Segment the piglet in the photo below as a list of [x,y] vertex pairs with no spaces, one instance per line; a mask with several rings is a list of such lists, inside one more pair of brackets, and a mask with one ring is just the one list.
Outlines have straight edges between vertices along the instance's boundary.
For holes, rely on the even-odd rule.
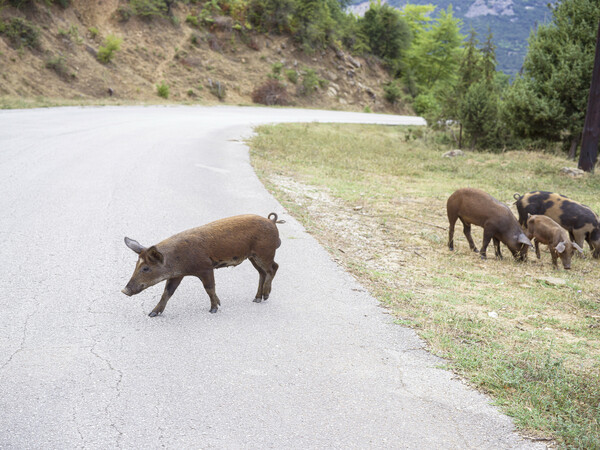
[[238,265],[248,258],[259,274],[259,283],[254,302],[266,301],[270,295],[272,281],[279,267],[274,258],[276,250],[281,244],[277,227],[277,214],[272,213],[266,218],[255,215],[243,215],[226,218],[195,228],[184,231],[148,248],[141,245],[136,241],[125,237],[125,245],[139,255],[133,275],[122,292],[130,297],[162,281],[167,280],[163,294],[159,302],[148,316],[153,317],[163,313],[167,303],[185,276],[196,276],[201,280],[210,300],[211,305],[210,312],[216,314],[220,301],[215,291],[214,269]]
[[527,221],[527,234],[529,239],[533,239],[535,245],[536,255],[539,260],[541,256],[539,248],[540,243],[547,245],[551,254],[554,267],[558,269],[557,260],[559,255],[565,270],[571,269],[571,261],[574,250],[580,251],[583,255],[583,249],[575,242],[571,242],[565,229],[548,216],[542,215],[531,215]]

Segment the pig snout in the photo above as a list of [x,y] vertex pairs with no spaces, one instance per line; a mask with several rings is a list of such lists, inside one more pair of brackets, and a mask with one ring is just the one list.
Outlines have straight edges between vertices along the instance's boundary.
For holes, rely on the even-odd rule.
[[121,292],[128,296],[132,296],[133,295],[129,288],[127,287],[126,287],[122,289]]
[[146,288],[145,287],[144,285],[136,285],[130,281],[122,290],[121,292],[128,296],[132,296],[137,294]]

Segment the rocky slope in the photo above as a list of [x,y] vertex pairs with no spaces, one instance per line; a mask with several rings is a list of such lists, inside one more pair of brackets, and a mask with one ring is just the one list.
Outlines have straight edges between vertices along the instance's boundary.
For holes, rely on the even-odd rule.
[[[25,18],[39,29],[39,44],[31,47],[9,38],[7,32],[0,34],[0,96],[26,98],[38,97],[72,99],[90,101],[111,97],[117,99],[139,101],[161,101],[157,94],[157,84],[168,85],[169,100],[208,103],[222,101],[241,104],[252,104],[252,92],[267,80],[275,63],[282,64],[281,79],[286,85],[289,100],[292,105],[339,109],[405,112],[401,106],[393,106],[384,100],[382,85],[390,79],[380,62],[353,57],[338,49],[328,49],[307,54],[296,47],[288,38],[240,31],[216,22],[211,29],[202,28],[185,22],[192,6],[176,5],[173,20],[162,18],[145,20],[135,17],[124,20],[118,14],[119,0],[71,0],[71,6],[65,9],[39,2],[32,8],[18,10],[7,6],[0,8],[0,16],[6,25],[15,18]],[[122,38],[121,49],[115,52],[111,62],[103,64],[98,61],[97,52],[110,34]],[[303,76],[308,69],[313,69],[321,81],[315,93],[306,94],[301,87]],[[298,81],[295,85],[283,74],[296,71]]]

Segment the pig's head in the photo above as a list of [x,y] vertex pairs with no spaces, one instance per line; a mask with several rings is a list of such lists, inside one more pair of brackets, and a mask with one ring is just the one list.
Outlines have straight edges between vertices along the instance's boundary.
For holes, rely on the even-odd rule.
[[129,296],[136,295],[145,289],[158,283],[169,277],[165,275],[164,258],[162,253],[154,246],[146,248],[141,245],[136,241],[125,237],[125,244],[132,250],[139,255],[138,260],[133,275],[122,292]]
[[532,248],[532,244],[530,240],[523,232],[520,227],[505,243],[515,258],[520,261],[525,261],[527,258],[527,254],[530,246]]
[[571,261],[573,253],[576,250],[580,252],[583,256],[583,249],[577,244],[568,240],[559,242],[556,246],[555,250],[559,255],[564,268],[564,269],[569,270],[571,267]]

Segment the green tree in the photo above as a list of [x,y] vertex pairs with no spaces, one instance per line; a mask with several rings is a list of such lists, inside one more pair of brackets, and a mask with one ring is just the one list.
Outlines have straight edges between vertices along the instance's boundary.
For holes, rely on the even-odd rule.
[[518,137],[544,141],[562,141],[565,147],[571,144],[573,155],[582,130],[592,72],[597,23],[600,19],[600,3],[596,0],[561,0],[553,9],[553,18],[551,23],[539,27],[536,33],[532,33],[529,40],[529,49],[524,62],[522,75],[518,77],[506,94],[505,120],[514,135]]
[[407,53],[408,64],[412,69],[412,74],[419,90],[444,90],[452,86],[456,79],[457,70],[460,62],[461,48],[464,37],[460,32],[461,20],[453,17],[451,5],[446,11],[440,11],[439,17],[433,20],[430,26],[423,29],[415,35],[414,41]]
[[393,66],[398,66],[400,60],[410,44],[411,32],[408,24],[402,17],[398,11],[387,4],[381,4],[381,0],[376,2],[372,1],[369,9],[360,21],[361,28],[367,42],[368,47],[372,53],[385,60]]

